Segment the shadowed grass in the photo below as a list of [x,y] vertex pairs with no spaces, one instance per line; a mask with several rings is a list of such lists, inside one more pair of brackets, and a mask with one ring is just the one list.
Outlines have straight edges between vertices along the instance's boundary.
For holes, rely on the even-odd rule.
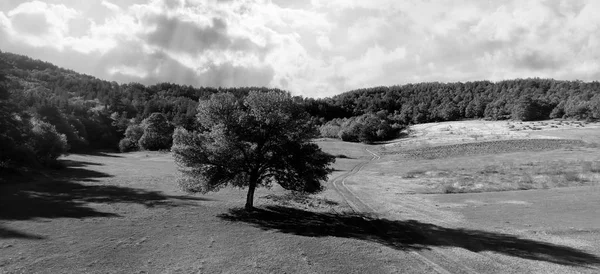
[[21,232],[1,226],[0,227],[0,239],[15,238],[23,239],[38,240],[44,239],[44,237],[36,235],[29,234]]
[[[89,203],[102,204],[125,203],[143,205],[147,207],[164,206],[168,207],[185,206],[195,206],[194,201],[204,201],[209,199],[187,196],[177,196],[167,195],[159,191],[155,191],[111,185],[99,184],[98,179],[112,176],[108,174],[83,168],[89,165],[99,165],[94,163],[71,161],[63,161],[67,167],[58,171],[55,171],[43,178],[38,178],[29,182],[11,183],[0,186],[0,220],[27,220],[41,218],[80,218],[103,217],[118,217],[118,214],[111,212],[103,212],[88,205]],[[35,236],[30,237],[25,233],[15,231],[0,227],[0,233],[3,238],[11,237],[18,238],[35,238]]]
[[400,250],[412,250],[427,249],[434,246],[445,247],[459,247],[475,252],[489,251],[530,260],[544,261],[564,265],[587,267],[600,264],[600,258],[596,256],[574,248],[522,238],[512,235],[478,230],[447,228],[432,224],[419,222],[414,220],[402,221],[375,218],[370,216],[348,213],[344,214],[312,212],[289,207],[275,206],[270,206],[250,212],[243,209],[232,209],[229,213],[218,216],[228,221],[248,223],[263,229],[311,237],[339,237],[356,239],[379,243]]

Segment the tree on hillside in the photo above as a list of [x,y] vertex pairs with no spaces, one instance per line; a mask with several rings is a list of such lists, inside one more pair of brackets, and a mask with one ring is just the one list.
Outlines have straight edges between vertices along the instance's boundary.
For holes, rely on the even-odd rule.
[[0,169],[5,168],[19,168],[24,166],[39,167],[39,164],[50,166],[53,165],[58,157],[67,152],[67,140],[65,134],[59,134],[53,125],[35,118],[31,119],[29,115],[19,110],[18,106],[10,100],[11,94],[5,86],[6,78],[0,74]]
[[8,90],[5,86],[5,76],[0,73],[0,168],[5,165],[21,153],[16,148],[19,143],[22,142],[27,123],[18,118],[18,108],[9,100],[10,94]]
[[253,208],[254,193],[257,186],[269,186],[276,183],[289,190],[310,193],[320,192],[323,188],[322,182],[332,170],[329,165],[334,161],[334,157],[321,151],[319,147],[310,140],[318,135],[315,126],[309,122],[310,118],[301,105],[295,103],[289,93],[273,91],[273,92],[251,92],[244,98],[239,99],[230,93],[213,94],[209,100],[200,101],[197,118],[199,129],[191,132],[179,127],[175,132],[172,150],[183,177],[179,184],[187,191],[204,193],[217,190],[228,185],[248,188],[245,208],[249,210]]

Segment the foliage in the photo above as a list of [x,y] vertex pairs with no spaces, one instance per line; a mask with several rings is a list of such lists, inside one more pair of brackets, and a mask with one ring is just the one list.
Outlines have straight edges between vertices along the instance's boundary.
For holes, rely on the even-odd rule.
[[64,134],[60,134],[52,124],[36,119],[32,119],[31,123],[32,123],[31,137],[30,141],[35,155],[38,161],[45,165],[52,165],[58,157],[67,152],[68,148],[67,139]]
[[309,141],[317,135],[316,128],[309,121],[309,117],[301,105],[297,104],[287,92],[271,92],[263,93],[254,91],[243,98],[237,98],[231,93],[214,94],[209,100],[201,100],[198,109],[198,131],[189,131],[179,127],[175,132],[173,150],[175,159],[184,177],[180,182],[181,186],[188,191],[197,192],[215,191],[227,185],[242,187],[248,186],[246,208],[252,209],[254,192],[257,186],[269,186],[274,182],[289,190],[313,193],[323,190],[322,183],[331,171],[329,165],[334,161],[334,157],[321,151],[319,147]]
[[[456,120],[466,118],[481,118],[498,120],[502,119],[517,118],[534,119],[565,118],[600,120],[600,110],[594,102],[600,102],[600,82],[564,81],[534,78],[531,79],[518,79],[495,82],[485,81],[446,83],[426,83],[408,84],[400,86],[378,87],[359,89],[340,94],[331,98],[317,99],[305,99],[306,110],[313,116],[324,123],[339,118],[349,118],[384,110],[391,114],[395,114],[403,124],[409,124]],[[531,101],[525,102],[526,97]]]
[[136,142],[129,138],[124,138],[119,141],[119,151],[125,153],[125,152],[138,151],[139,149],[139,147],[138,142]]
[[125,136],[119,143],[119,151],[124,152],[136,151],[140,149],[138,144],[140,140],[144,133],[144,128],[140,125],[134,124],[130,124],[125,131]]
[[25,119],[25,117],[21,117],[17,107],[9,100],[10,94],[6,88],[4,82],[4,76],[0,74],[0,166],[8,166],[12,161],[22,165],[25,164],[20,156],[22,154],[19,148],[26,137],[29,130],[28,123]]
[[397,137],[401,131],[405,129],[406,127],[398,118],[387,114],[387,111],[381,111],[376,114],[370,113],[355,117],[343,119],[334,119],[321,126],[319,130],[322,137],[337,138],[345,141],[370,143],[380,141],[392,139]]
[[144,130],[142,135],[139,139],[138,144],[141,149],[150,150],[154,150],[169,149],[172,144],[172,135],[173,131],[172,127],[169,123],[166,116],[161,113],[152,113],[150,117],[146,119],[142,122]]
[[88,143],[84,136],[79,135],[81,131],[84,135],[88,135],[86,133],[85,127],[81,128],[80,127],[80,131],[76,130],[74,126],[70,122],[79,126],[82,125],[76,117],[72,117],[70,119],[56,107],[48,105],[45,105],[38,108],[37,113],[38,118],[43,121],[52,124],[60,134],[66,135],[68,145],[71,151],[80,151],[87,147]]
[[223,89],[210,87],[196,87],[167,83],[145,86],[138,83],[119,84],[115,82],[104,81],[97,78],[61,68],[49,63],[6,52],[0,52],[0,67],[8,77],[6,89],[1,90],[0,97],[4,98],[11,94],[10,101],[18,109],[25,110],[54,125],[59,132],[66,135],[72,151],[91,149],[116,149],[128,125],[134,121],[138,123],[156,112],[163,113],[173,125],[191,129],[195,127],[198,99],[206,99],[217,92],[231,92],[237,97],[243,97],[252,89],[264,92],[277,89],[244,87]]

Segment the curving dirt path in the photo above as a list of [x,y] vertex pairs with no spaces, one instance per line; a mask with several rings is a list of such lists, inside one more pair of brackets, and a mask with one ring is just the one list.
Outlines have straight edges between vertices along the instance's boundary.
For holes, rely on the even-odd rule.
[[[355,213],[367,213],[374,214],[376,211],[348,188],[345,183],[347,178],[357,173],[365,167],[369,163],[376,160],[379,160],[381,157],[367,148],[364,150],[370,154],[371,154],[371,158],[356,165],[350,171],[335,178],[331,182],[335,190],[341,195],[344,200]],[[456,261],[452,260],[437,252],[430,250],[425,250],[423,251],[410,251],[413,259],[419,261],[424,264],[429,266],[431,270],[437,273],[478,273],[473,270],[460,264]]]

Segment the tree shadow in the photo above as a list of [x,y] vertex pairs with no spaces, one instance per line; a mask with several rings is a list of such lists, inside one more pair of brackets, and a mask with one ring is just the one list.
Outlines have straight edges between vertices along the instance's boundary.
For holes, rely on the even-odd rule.
[[95,166],[102,166],[105,164],[91,162],[85,161],[79,161],[63,159],[58,160],[59,163],[67,167],[72,167],[70,168],[76,167]]
[[91,150],[87,151],[79,151],[72,154],[82,155],[95,156],[106,157],[119,158],[123,158],[123,156],[116,155],[114,155],[119,153],[115,151],[106,151],[94,150]]
[[400,221],[376,218],[364,215],[356,214],[317,213],[294,208],[278,206],[268,206],[250,213],[242,209],[232,209],[226,214],[219,215],[220,218],[230,221],[249,223],[266,230],[276,230],[280,232],[313,237],[325,237],[330,236],[357,239],[379,243],[400,250],[412,250],[427,249],[434,246],[443,247],[459,247],[475,252],[491,251],[509,256],[518,257],[531,260],[544,261],[564,265],[588,267],[594,265],[600,265],[600,257],[574,248],[522,238],[512,235],[485,231],[455,228],[447,228],[414,220]]
[[[89,204],[110,204],[119,203],[138,204],[148,207],[164,207],[197,206],[197,201],[207,201],[207,198],[167,195],[162,192],[112,185],[94,183],[99,178],[112,177],[108,174],[79,167],[89,164],[70,161],[68,167],[58,171],[49,178],[36,179],[32,182],[14,184],[0,185],[0,220],[28,220],[40,218],[81,218],[104,217],[117,217],[121,216],[112,212],[104,212]],[[6,229],[0,228],[0,234],[4,237],[26,238],[27,234]]]
[[44,239],[44,237],[36,235],[24,233],[1,226],[0,227],[0,239],[16,238],[21,239],[39,240]]

